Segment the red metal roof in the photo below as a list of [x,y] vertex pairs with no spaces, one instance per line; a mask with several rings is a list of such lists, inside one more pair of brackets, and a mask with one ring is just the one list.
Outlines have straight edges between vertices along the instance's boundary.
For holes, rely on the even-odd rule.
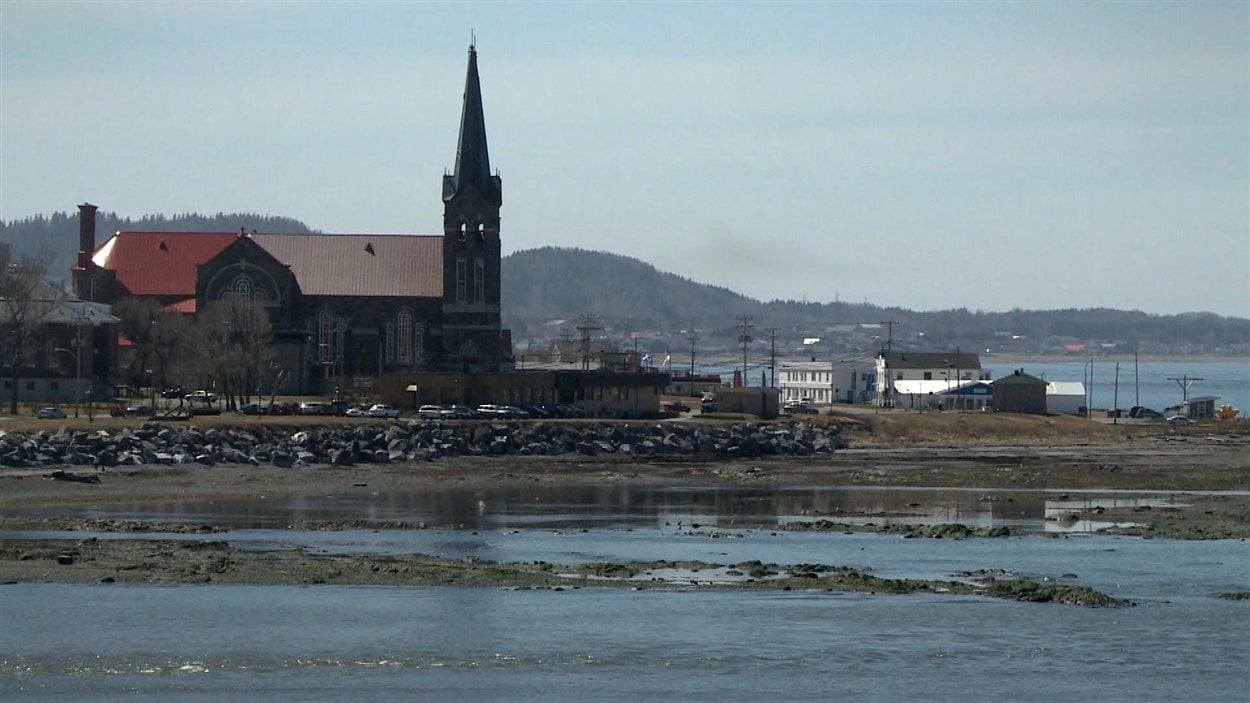
[[239,237],[238,233],[142,232],[119,232],[96,250],[91,260],[103,268],[116,271],[117,281],[133,295],[195,297],[197,266],[212,259]]
[[184,299],[167,305],[160,309],[170,311],[186,314],[195,314],[197,307],[197,301],[195,297]]
[[[405,297],[442,297],[442,235],[316,234],[276,234],[258,233],[247,235],[277,260],[292,270],[303,294],[321,296]],[[197,267],[213,259],[242,235],[238,233],[180,232],[119,232],[97,249],[91,260],[97,265],[116,272],[118,282],[132,294],[184,298],[174,304],[180,312],[194,312]]]

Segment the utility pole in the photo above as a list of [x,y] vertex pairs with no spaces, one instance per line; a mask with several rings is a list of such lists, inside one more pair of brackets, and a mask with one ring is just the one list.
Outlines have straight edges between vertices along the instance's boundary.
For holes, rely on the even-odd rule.
[[736,318],[738,322],[738,326],[741,331],[740,340],[743,346],[742,383],[744,387],[747,385],[747,362],[748,344],[752,339],[748,332],[754,327],[751,323],[753,316],[749,315],[738,315]]
[[690,375],[695,375],[695,364],[696,344],[700,338],[698,334],[692,332],[685,337],[690,342]]
[[765,330],[769,333],[770,343],[770,368],[771,370],[770,387],[776,388],[776,340],[778,328],[772,327]]
[[576,329],[581,333],[582,361],[582,371],[588,371],[590,365],[591,333],[603,328],[597,324],[597,319],[594,315],[586,314],[579,317],[579,323]]
[[885,349],[885,353],[889,354],[892,350],[892,346],[893,326],[900,323],[896,320],[885,320],[878,323],[879,324],[887,325],[888,334],[887,339],[887,344]]
[[1184,375],[1181,377],[1168,377],[1168,379],[1178,383],[1182,390],[1183,396],[1182,400],[1184,408],[1184,412],[1188,413],[1188,391],[1193,382],[1206,380],[1205,379]]

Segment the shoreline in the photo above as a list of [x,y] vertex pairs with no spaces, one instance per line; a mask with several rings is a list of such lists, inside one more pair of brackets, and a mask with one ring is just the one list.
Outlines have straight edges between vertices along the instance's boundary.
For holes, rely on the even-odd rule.
[[[967,528],[952,520],[925,520],[923,491],[959,491],[988,506],[999,501],[1040,511],[1045,500],[1065,501],[1075,491],[1078,505],[1053,515],[1053,520],[1125,523],[1096,533],[1147,539],[1250,539],[1250,434],[1242,424],[1178,429],[1102,425],[1076,419],[937,415],[833,417],[852,447],[821,456],[730,458],[702,455],[647,457],[625,455],[463,456],[413,463],[298,466],[199,464],[0,469],[0,529],[13,534],[0,542],[0,581],[41,581],[171,583],[374,583],[548,587],[599,585],[603,574],[584,573],[579,565],[558,566],[578,577],[553,579],[530,565],[439,559],[422,555],[308,555],[301,550],[241,551],[224,544],[233,525],[228,518],[179,523],[174,509],[168,522],[123,517],[144,514],[135,506],[261,500],[265,505],[345,498],[369,501],[380,495],[459,495],[532,496],[537,491],[584,490],[592,496],[605,490],[729,489],[778,493],[807,489],[889,489],[884,499],[808,511],[790,525],[778,525],[771,513],[720,514],[723,524],[748,529],[874,532],[929,539],[1038,538],[1051,532]],[[403,520],[372,519],[347,509],[326,519],[290,523],[286,529],[347,530],[463,529]],[[840,581],[840,566],[825,574],[787,576],[749,585],[740,580],[704,585],[717,588],[852,587],[863,578]],[[1131,496],[1149,494],[1150,503],[1102,507],[1084,499]],[[950,583],[933,581],[907,585],[876,583],[881,590],[951,589]],[[144,537],[142,532],[190,532],[188,544]],[[74,536],[74,532],[130,532],[126,540]],[[30,539],[21,532],[61,531],[54,539]],[[639,571],[635,564],[600,565],[607,572]],[[1020,583],[1016,595],[1035,596],[1035,586]],[[1073,592],[1057,591],[1036,597],[1067,599]],[[918,514],[919,524],[904,524]]]

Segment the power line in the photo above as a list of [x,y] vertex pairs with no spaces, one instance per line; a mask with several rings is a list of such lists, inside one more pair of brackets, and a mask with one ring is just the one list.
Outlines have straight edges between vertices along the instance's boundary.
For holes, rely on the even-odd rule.
[[743,346],[742,384],[745,388],[747,384],[747,357],[748,343],[752,341],[749,331],[754,328],[751,322],[754,316],[748,315],[738,315],[736,318],[738,322],[738,326],[741,331],[740,340]]
[[766,329],[769,335],[770,341],[770,366],[771,372],[770,387],[776,388],[776,339],[779,328],[771,327]]
[[602,329],[602,326],[597,324],[597,315],[586,314],[579,317],[579,323],[576,329],[581,333],[582,367],[582,371],[588,371],[590,365],[591,333]]

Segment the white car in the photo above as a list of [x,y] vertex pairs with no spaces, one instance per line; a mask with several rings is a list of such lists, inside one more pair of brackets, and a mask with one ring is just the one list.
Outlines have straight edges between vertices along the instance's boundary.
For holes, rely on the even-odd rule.
[[417,412],[418,417],[424,419],[440,419],[444,417],[442,408],[436,405],[422,405]]
[[400,414],[399,410],[390,405],[384,404],[375,404],[369,408],[366,414],[370,417],[379,418],[399,418]]

